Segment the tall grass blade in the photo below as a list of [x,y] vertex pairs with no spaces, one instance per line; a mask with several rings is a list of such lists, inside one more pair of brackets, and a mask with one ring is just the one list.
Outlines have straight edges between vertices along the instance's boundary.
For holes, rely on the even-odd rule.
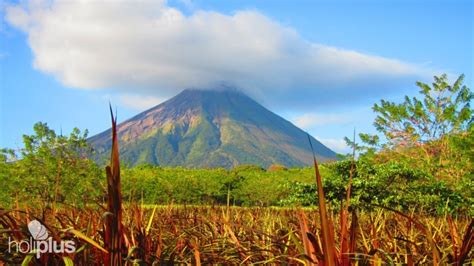
[[65,257],[67,256],[63,257],[63,261],[65,266],[74,266],[74,264],[73,260],[69,257]]
[[97,248],[105,253],[108,253],[108,251],[101,246],[95,241],[87,236],[81,232],[77,230],[73,229],[68,229],[67,232],[70,233],[74,234],[77,237],[83,240]]
[[312,264],[312,265],[317,263],[318,259],[316,255],[316,250],[318,249],[317,244],[317,240],[316,243],[312,243],[312,242],[309,235],[311,235],[311,234],[308,227],[306,217],[303,211],[301,210],[300,209],[299,216],[299,220],[301,236],[301,240],[302,240],[306,257],[310,260],[310,264]]
[[[340,236],[340,243],[341,241],[340,251],[341,265],[350,265],[348,254],[349,250],[348,235],[348,221],[350,201],[352,184],[353,175],[355,166],[355,154],[356,150],[355,139],[356,133],[354,128],[353,137],[353,150],[350,170],[349,175],[349,180],[346,191],[346,200],[345,205],[341,204],[341,215],[340,219],[341,223]],[[351,238],[354,237],[355,239],[355,234],[351,234]]]
[[463,265],[464,263],[468,258],[469,253],[473,251],[472,250],[474,245],[474,219],[472,219],[467,229],[463,238],[463,240],[460,251],[458,265]]
[[358,219],[356,211],[354,210],[352,213],[352,218],[350,232],[350,239],[349,254],[354,254],[356,250],[356,240],[358,225]]
[[448,223],[450,231],[449,232],[451,236],[452,245],[453,253],[453,259],[456,263],[459,259],[459,255],[458,257],[459,252],[458,251],[459,237],[456,226],[455,225],[450,215],[448,215],[447,218]]
[[105,265],[122,265],[122,238],[123,234],[122,215],[122,208],[121,185],[120,174],[119,151],[119,145],[117,137],[117,118],[113,114],[111,106],[109,104],[112,123],[112,145],[110,165],[106,167],[108,195],[107,211],[113,215],[107,215],[106,220],[105,243],[109,253],[105,261]]
[[156,210],[157,206],[155,205],[154,207],[151,215],[146,228],[146,235],[149,235],[149,232],[151,228],[152,223]]
[[32,260],[34,255],[33,254],[29,254],[25,256],[21,264],[21,266],[29,266]]
[[194,255],[195,263],[194,265],[199,266],[201,266],[201,263],[198,240],[196,237],[192,243],[193,250]]
[[335,265],[335,253],[334,251],[335,247],[334,238],[330,232],[330,221],[329,221],[325,202],[325,198],[322,183],[322,178],[320,174],[318,165],[311,140],[310,136],[308,134],[308,138],[311,149],[313,155],[313,159],[317,186],[320,220],[321,224],[323,253],[324,261],[324,265]]

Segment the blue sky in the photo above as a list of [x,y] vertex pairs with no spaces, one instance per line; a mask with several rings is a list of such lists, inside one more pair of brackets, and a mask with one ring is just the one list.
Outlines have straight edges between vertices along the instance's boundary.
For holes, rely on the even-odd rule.
[[450,1],[173,1],[165,3],[151,2],[139,7],[128,1],[111,6],[79,2],[39,4],[8,2],[1,4],[0,47],[0,147],[21,148],[21,134],[31,134],[34,122],[47,122],[53,129],[67,133],[74,127],[90,130],[90,136],[109,128],[108,100],[117,106],[120,121],[172,96],[187,87],[212,87],[214,83],[225,82],[237,86],[273,111],[300,126],[335,150],[344,152],[342,137],[350,135],[354,127],[363,132],[373,132],[371,105],[382,98],[398,101],[404,94],[416,94],[415,80],[430,82],[432,74],[447,72],[454,78],[462,72],[466,75],[466,84],[472,88],[473,65],[473,1]]

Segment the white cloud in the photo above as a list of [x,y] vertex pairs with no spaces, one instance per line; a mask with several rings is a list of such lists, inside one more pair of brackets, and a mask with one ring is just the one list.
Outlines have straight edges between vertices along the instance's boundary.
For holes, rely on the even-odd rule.
[[345,141],[343,139],[325,138],[316,137],[316,139],[332,150],[338,153],[345,154],[350,152],[350,147],[347,146]]
[[351,117],[347,114],[322,114],[310,113],[306,113],[291,119],[293,123],[299,127],[305,129],[309,129],[316,126],[321,126],[333,124],[340,124],[345,123],[350,121]]
[[161,1],[40,1],[36,0],[6,8],[6,21],[25,32],[34,55],[34,67],[55,77],[67,86],[88,89],[107,88],[130,94],[152,95],[159,98],[172,96],[185,88],[210,88],[225,84],[240,88],[249,94],[270,104],[302,108],[316,104],[325,104],[333,102],[352,102],[369,97],[379,96],[386,90],[392,90],[406,84],[413,84],[415,77],[431,75],[431,70],[411,63],[313,43],[301,37],[294,29],[286,27],[256,11],[243,10],[227,15],[212,11],[194,10],[189,16]]

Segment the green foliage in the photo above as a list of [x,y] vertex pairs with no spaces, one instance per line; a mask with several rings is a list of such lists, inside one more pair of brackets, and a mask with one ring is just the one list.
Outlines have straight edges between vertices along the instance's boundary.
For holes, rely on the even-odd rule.
[[[468,87],[463,84],[464,75],[460,76],[452,85],[448,84],[448,79],[446,75],[435,77],[431,86],[417,81],[420,92],[420,98],[406,96],[403,102],[399,104],[383,100],[372,108],[377,114],[374,124],[380,135],[358,134],[364,145],[358,144],[346,138],[346,142],[360,153],[357,165],[357,177],[354,181],[354,192],[353,199],[356,204],[361,200],[367,204],[383,204],[391,207],[395,206],[405,209],[409,207],[424,208],[431,212],[454,211],[466,211],[474,214],[473,196],[474,164],[474,143],[473,110],[470,105],[474,96]],[[349,176],[349,171],[345,169],[345,176]]]
[[[464,75],[462,75],[451,85],[449,85],[447,75],[434,76],[435,81],[430,85],[421,82],[417,82],[417,86],[422,90],[419,91],[421,98],[405,96],[404,102],[398,104],[384,100],[373,106],[373,110],[378,114],[374,122],[376,129],[383,134],[390,144],[403,145],[413,145],[417,143],[424,143],[439,139],[450,134],[456,134],[467,130],[468,126],[473,120],[473,111],[470,106],[470,102],[474,96],[467,86],[463,85]],[[366,142],[370,144],[375,144],[368,141]]]
[[[257,206],[308,206],[316,204],[316,191],[313,168],[282,168],[265,170],[258,166],[242,165],[230,170],[220,168],[208,169],[164,168],[146,164],[122,169],[122,190],[125,203],[142,202],[146,204],[226,204],[228,197],[232,205]],[[55,200],[67,203],[91,203],[103,194],[101,170],[84,157],[89,150],[83,142],[86,137],[75,130],[69,137],[57,136],[43,124],[36,127],[35,135],[25,137],[28,144],[18,159],[12,150],[2,150],[0,158],[0,176],[3,185],[0,194],[3,203],[11,205],[18,196],[19,201],[41,201],[47,203]],[[371,209],[375,203],[399,209],[419,208],[432,213],[441,213],[445,211],[473,212],[473,189],[472,172],[454,185],[444,181],[439,181],[422,168],[411,167],[406,161],[377,161],[377,157],[364,155],[356,163],[356,170],[353,176],[351,207]],[[333,208],[337,209],[341,201],[345,196],[351,165],[350,159],[321,165],[321,171],[326,198]],[[472,142],[472,138],[459,137],[453,138],[453,144],[462,147]],[[472,154],[472,150],[466,149],[465,155]]]
[[122,191],[125,201],[141,201],[147,204],[157,204],[178,203],[197,204],[226,198],[223,188],[226,175],[226,171],[222,169],[202,170],[194,170],[182,168],[166,168],[147,166],[139,166],[132,168],[122,170]]
[[24,148],[17,157],[14,151],[3,149],[0,153],[0,179],[2,184],[0,194],[3,204],[10,205],[17,199],[21,202],[26,201],[37,201],[47,204],[54,202],[77,203],[81,204],[97,198],[99,194],[101,171],[88,157],[90,150],[86,142],[87,132],[82,133],[76,127],[69,136],[58,135],[44,123],[35,123],[34,128],[34,135],[23,135]]
[[434,76],[434,81],[431,86],[418,81],[416,85],[420,88],[419,97],[405,97],[403,103],[396,103],[385,100],[381,100],[380,104],[374,104],[373,109],[377,116],[374,122],[374,126],[381,135],[359,134],[359,139],[366,145],[358,145],[346,138],[347,143],[358,151],[373,155],[377,151],[390,152],[390,156],[405,157],[410,157],[415,160],[417,164],[421,163],[436,171],[438,161],[450,158],[453,146],[451,142],[454,138],[465,137],[466,133],[472,134],[472,123],[474,119],[474,112],[470,104],[474,95],[467,86],[463,85],[464,75],[459,76],[453,84],[449,86],[447,75]]
[[157,167],[149,165],[142,165],[131,168],[127,168],[122,170],[122,191],[126,201],[141,201],[147,204],[166,204],[170,203],[187,204],[226,204],[228,194],[230,198],[230,204],[252,206],[258,205],[263,206],[278,205],[279,200],[287,196],[290,191],[281,185],[291,181],[310,182],[312,173],[310,168],[293,168],[282,171],[267,171],[257,166],[243,165],[230,170],[220,168],[208,169],[189,169],[178,167],[174,168],[166,167]]
[[[377,205],[385,206],[406,211],[413,208],[434,214],[455,213],[467,213],[474,214],[472,182],[460,184],[455,188],[450,187],[445,181],[438,181],[424,171],[400,162],[392,162],[376,164],[363,158],[356,163],[356,171],[353,177],[351,201],[351,207],[360,209],[371,210]],[[349,172],[351,161],[347,160],[326,165],[329,174],[322,180],[326,198],[336,210],[345,197],[349,176]],[[283,199],[280,203],[286,206],[309,206],[316,205],[317,193],[316,185],[312,183],[290,182],[285,185],[291,192],[287,198]]]

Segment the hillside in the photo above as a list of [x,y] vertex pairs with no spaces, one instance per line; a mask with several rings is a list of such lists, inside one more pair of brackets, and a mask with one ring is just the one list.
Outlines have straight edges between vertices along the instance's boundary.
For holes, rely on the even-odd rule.
[[[167,166],[182,166],[194,168],[201,167],[224,167],[228,168],[242,164],[255,164],[264,167],[274,164],[281,164],[287,166],[302,166],[311,164],[312,156],[306,133],[288,121],[270,111],[247,96],[237,91],[185,90],[173,98],[139,114],[132,118],[118,125],[118,135],[120,142],[121,158],[126,164],[133,165],[144,163]],[[110,129],[88,139],[97,152],[96,157],[100,161],[107,157],[110,151],[111,140]],[[335,153],[313,138],[312,139],[317,158],[323,161],[331,160],[336,158]]]

